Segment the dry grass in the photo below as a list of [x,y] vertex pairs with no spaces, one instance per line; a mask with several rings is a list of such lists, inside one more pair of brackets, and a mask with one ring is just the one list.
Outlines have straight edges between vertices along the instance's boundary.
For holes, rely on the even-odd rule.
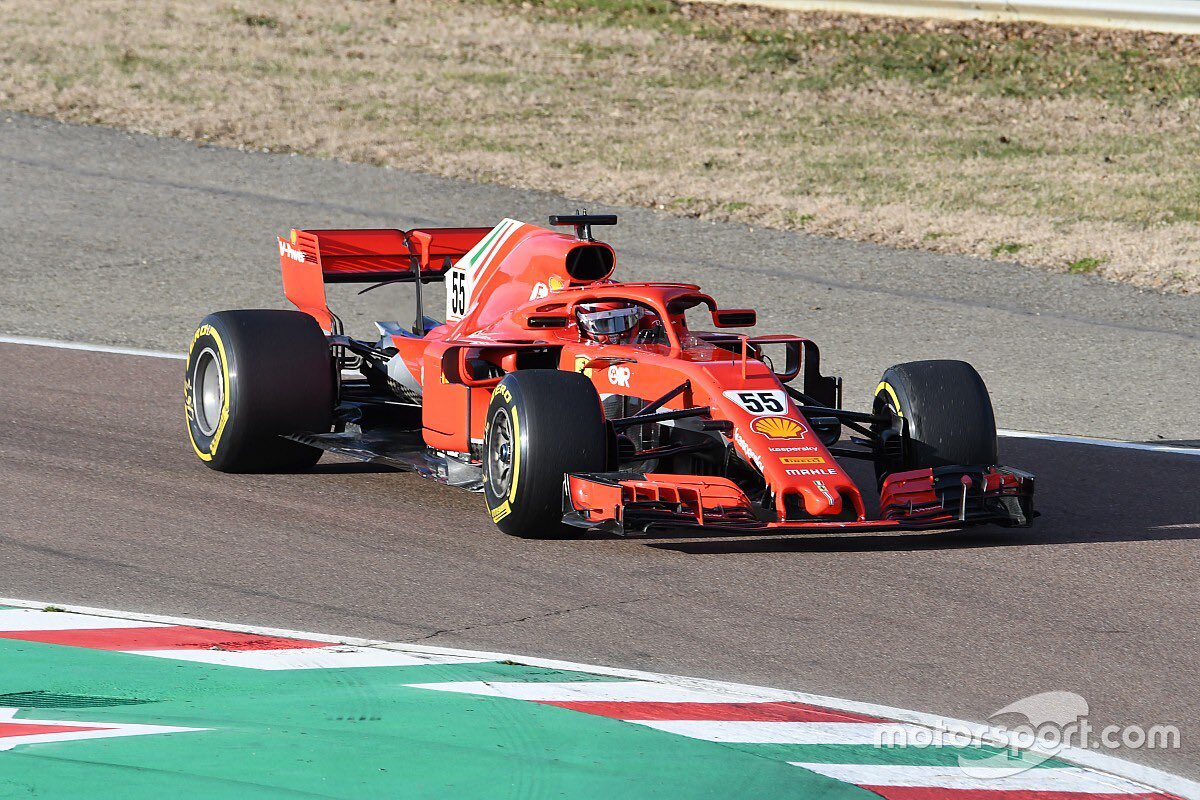
[[0,16],[0,103],[8,109],[233,145],[311,153],[560,192],[607,202],[653,205],[673,212],[1009,260],[1177,291],[1200,292],[1200,47],[1194,39],[1143,34],[1071,32],[1030,26],[938,25],[670,4],[664,0],[545,0],[535,3],[356,0],[158,1],[144,0],[25,0]]

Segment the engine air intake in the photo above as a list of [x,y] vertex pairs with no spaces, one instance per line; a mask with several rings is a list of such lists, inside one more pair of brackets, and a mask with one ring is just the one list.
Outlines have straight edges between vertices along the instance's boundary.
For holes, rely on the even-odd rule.
[[614,258],[613,251],[605,244],[581,244],[568,251],[565,258],[565,268],[569,276],[575,281],[592,282],[605,278],[614,270]]

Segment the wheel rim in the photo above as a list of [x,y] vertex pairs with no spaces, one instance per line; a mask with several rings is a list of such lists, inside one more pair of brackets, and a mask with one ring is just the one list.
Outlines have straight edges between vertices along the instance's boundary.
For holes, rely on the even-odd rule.
[[216,432],[225,400],[225,391],[219,359],[213,349],[207,347],[197,358],[192,381],[193,404],[197,426],[205,436],[212,436]]
[[508,494],[512,479],[513,449],[515,445],[510,416],[505,409],[498,409],[494,414],[488,435],[487,450],[487,468],[489,485],[495,495],[502,497]]

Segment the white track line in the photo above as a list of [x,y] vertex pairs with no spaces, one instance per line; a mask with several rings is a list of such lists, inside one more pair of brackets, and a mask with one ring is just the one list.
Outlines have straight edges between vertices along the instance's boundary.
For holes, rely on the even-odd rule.
[[[763,687],[534,657],[402,643],[390,643],[359,638],[169,616],[128,612],[58,603],[53,605],[70,612],[175,625],[185,625],[273,636],[279,636],[371,647],[403,652],[456,656],[479,660],[506,661],[549,669],[582,672],[637,681],[646,681],[681,689],[732,696],[748,696],[770,700],[781,699],[909,723],[937,729],[944,727],[960,730],[986,730],[986,726],[925,713],[864,702]],[[1058,759],[1132,781],[1191,800],[1200,800],[1200,783],[1153,768],[1141,765],[1100,752],[1075,748],[1067,748],[1052,754]],[[52,604],[47,602],[0,597],[0,605],[40,609]]]
[[30,337],[7,335],[0,335],[0,343],[94,352],[177,360],[185,360],[187,355],[176,353],[145,349],[60,341]]
[[754,693],[732,694],[727,691],[714,692],[696,688],[666,685],[659,681],[643,681],[595,682],[590,681],[542,682],[516,682],[494,681],[444,682],[412,685],[417,688],[538,702],[568,702],[591,701],[624,702],[697,702],[701,703],[758,702],[789,699],[787,691],[760,690]]
[[55,612],[47,613],[40,609],[22,609],[12,610],[0,610],[0,632],[105,629],[129,629],[155,627],[166,627],[162,624],[145,621],[107,619],[91,615],[86,615],[67,612]]
[[1064,443],[1105,447],[1192,456],[1200,456],[1200,447],[1185,447],[1151,443],[1133,442],[1084,437],[1061,434],[1051,434],[1018,430],[1000,429],[998,433],[1002,437],[1032,439]]
[[[998,434],[1003,437],[1031,439],[1083,445],[1097,446],[1190,456],[1200,456],[1200,448],[1182,447],[1115,440],[1007,429],[999,429]],[[34,346],[178,360],[185,360],[187,355],[162,351],[62,341],[10,335],[0,335],[0,343]]]
[[905,736],[912,739],[928,732],[924,727],[902,723],[752,721],[708,720],[659,720],[655,721],[631,721],[638,724],[665,732],[710,742],[736,743],[823,745],[877,745],[882,741],[903,741]]
[[1144,787],[1130,781],[1077,768],[1031,769],[1016,774],[1009,768],[994,768],[970,767],[970,774],[962,767],[942,766],[851,765],[798,762],[788,762],[835,779],[862,786],[895,787],[928,787],[986,792],[1016,791],[1102,794],[1144,794]]
[[130,654],[218,665],[263,670],[292,670],[413,666],[477,663],[494,659],[412,653],[368,647],[345,647],[253,650],[134,650],[122,651]]

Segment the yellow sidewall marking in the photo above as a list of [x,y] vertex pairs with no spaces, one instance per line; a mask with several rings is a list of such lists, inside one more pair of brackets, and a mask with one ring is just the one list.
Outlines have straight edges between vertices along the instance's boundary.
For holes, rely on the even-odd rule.
[[509,502],[507,501],[490,511],[492,522],[497,523],[506,517],[511,513],[511,508]]
[[[197,443],[190,423],[185,419],[190,441],[198,457],[205,461],[210,461],[215,454],[224,429],[228,420],[230,407],[230,384],[228,370],[228,362],[221,338],[214,328],[209,325],[203,325],[195,333],[190,350],[194,350],[195,344],[200,338],[206,335],[210,336],[216,345],[222,370],[222,405],[221,416],[216,430],[209,444],[207,451],[201,449]],[[189,362],[189,375],[187,379],[189,386],[191,382],[190,369],[191,365]],[[189,399],[193,407],[194,414],[194,403]]]
[[904,418],[903,411],[896,392],[892,386],[887,381],[881,381],[876,388],[875,393],[876,397],[882,392],[886,393],[892,401],[894,409],[899,417]]
[[514,408],[510,406],[510,417],[512,422],[513,438],[513,468],[512,477],[509,494],[509,503],[515,502],[515,497],[517,492],[520,468],[521,452],[519,428],[517,414]]

